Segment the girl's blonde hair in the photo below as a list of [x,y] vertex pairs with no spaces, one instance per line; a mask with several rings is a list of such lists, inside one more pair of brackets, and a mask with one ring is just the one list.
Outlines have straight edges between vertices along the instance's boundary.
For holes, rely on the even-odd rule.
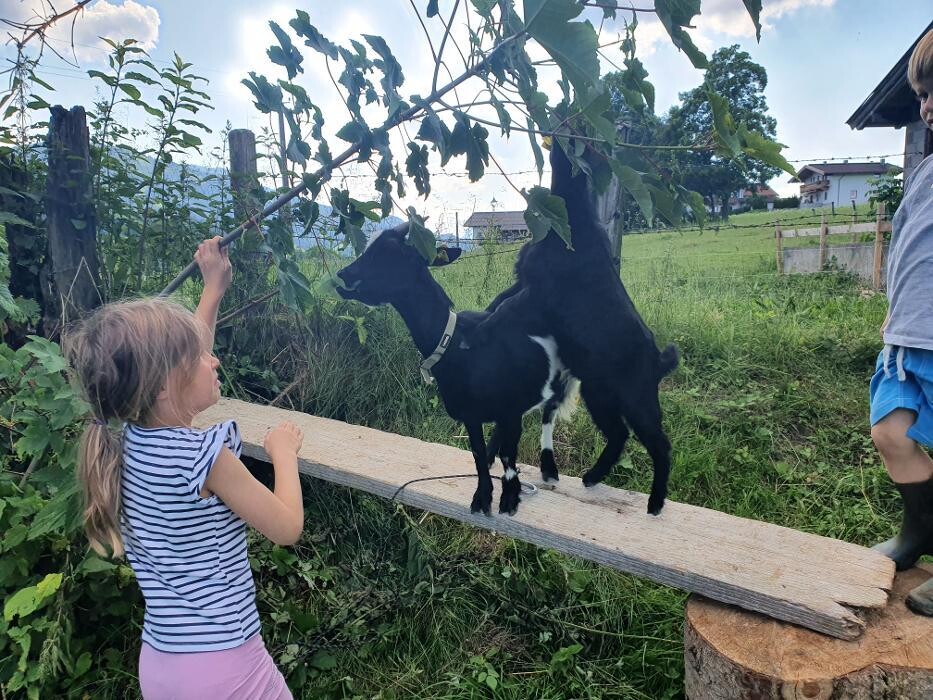
[[152,412],[158,395],[168,384],[172,370],[180,368],[187,373],[199,358],[204,348],[204,330],[192,313],[177,304],[161,299],[148,299],[106,305],[65,333],[62,346],[93,413],[93,418],[84,431],[79,450],[78,477],[83,487],[84,503],[83,519],[91,547],[105,556],[107,546],[115,557],[124,553],[119,526],[121,500],[122,432],[110,428],[107,422],[146,423],[153,418]]
[[924,89],[924,84],[928,85],[933,77],[933,30],[930,30],[919,40],[913,51],[909,60],[907,72],[908,81],[915,92],[919,94]]

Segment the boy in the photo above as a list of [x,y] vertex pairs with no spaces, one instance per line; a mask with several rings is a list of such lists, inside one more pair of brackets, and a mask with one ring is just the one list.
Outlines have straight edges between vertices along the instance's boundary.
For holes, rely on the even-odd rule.
[[[887,290],[889,310],[882,328],[882,336],[885,344],[870,385],[871,435],[890,475],[902,497],[904,508],[902,527],[899,535],[875,547],[895,561],[898,570],[910,569],[923,554],[933,554],[933,462],[925,448],[933,447],[933,188],[933,155],[923,160],[906,182],[903,200],[895,215],[887,265]],[[933,131],[933,33],[932,29],[918,43],[908,63],[907,79],[918,97],[920,117]],[[933,578],[912,590],[907,599],[908,607],[920,614],[933,616]]]

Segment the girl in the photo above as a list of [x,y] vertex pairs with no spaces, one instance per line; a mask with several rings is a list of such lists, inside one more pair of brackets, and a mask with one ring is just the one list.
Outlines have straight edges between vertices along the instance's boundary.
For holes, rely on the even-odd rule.
[[[218,360],[212,353],[217,310],[232,277],[230,262],[217,237],[201,244],[195,256],[204,280],[204,290],[195,314],[167,301],[157,299],[111,304],[99,309],[64,339],[68,358],[93,410],[93,420],[83,433],[78,474],[85,497],[84,523],[92,547],[101,554],[125,555],[136,575],[146,602],[139,667],[140,684],[144,700],[291,699],[291,694],[262,641],[253,580],[247,556],[245,522],[279,545],[294,544],[303,530],[303,505],[296,461],[303,435],[293,424],[284,423],[269,431],[263,443],[276,471],[274,492],[256,481],[239,459],[241,447],[237,426],[231,420],[201,431],[191,427],[193,417],[219,400]],[[117,432],[110,429],[109,422],[123,424]]]

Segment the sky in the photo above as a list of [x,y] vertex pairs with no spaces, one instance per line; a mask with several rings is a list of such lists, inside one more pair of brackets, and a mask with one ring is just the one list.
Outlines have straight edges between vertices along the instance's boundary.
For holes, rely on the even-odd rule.
[[[75,19],[73,53],[70,46],[71,24],[62,24],[50,33],[50,44],[80,66],[68,65],[46,51],[38,74],[57,89],[42,95],[53,104],[90,106],[100,83],[88,79],[86,70],[106,68],[107,49],[99,37],[138,39],[159,67],[165,67],[176,52],[208,81],[203,89],[211,95],[214,109],[196,115],[214,131],[206,136],[203,163],[211,162],[206,152],[220,144],[219,132],[228,121],[233,127],[260,130],[270,122],[254,108],[249,92],[240,82],[251,70],[275,79],[286,75],[265,57],[266,48],[276,42],[267,24],[273,19],[285,28],[297,9],[308,11],[312,23],[330,39],[342,45],[364,33],[383,35],[402,66],[406,79],[400,94],[427,94],[434,69],[428,43],[412,5],[423,12],[428,0],[305,0],[299,3],[246,0],[164,0],[95,0]],[[933,0],[763,0],[761,41],[757,42],[742,0],[705,0],[690,32],[696,44],[709,55],[717,48],[737,43],[769,74],[765,94],[771,115],[777,119],[777,140],[787,146],[783,154],[797,167],[827,158],[886,161],[901,165],[905,131],[878,127],[855,132],[844,123],[933,18]],[[519,189],[539,184],[527,135],[514,132],[508,141],[490,128],[490,150],[508,178],[498,174],[492,161],[487,177],[469,184],[462,158],[454,158],[442,173],[435,153],[431,161],[432,193],[427,200],[416,198],[413,185],[398,207],[415,206],[437,232],[452,232],[456,214],[461,224],[474,211],[524,209]],[[656,112],[662,113],[678,102],[678,94],[702,83],[702,74],[673,46],[654,14],[638,12],[637,51],[656,89]],[[323,110],[331,135],[350,118],[329,78],[322,58],[293,36],[305,56],[305,72],[296,79]],[[334,179],[359,199],[377,199],[364,165],[354,165]],[[31,16],[46,3],[41,0],[0,0],[0,19],[20,19]],[[601,44],[614,41],[621,32],[623,12],[616,21],[601,23],[602,12],[594,8],[583,12],[599,31]],[[601,70],[606,73],[623,59],[616,45],[604,49]],[[799,189],[783,174],[769,184],[782,195],[794,194]],[[445,54],[455,75],[464,67],[450,41]],[[451,37],[465,46],[466,28],[461,13]],[[436,17],[426,23],[436,48],[443,30]],[[552,74],[545,70],[541,76],[545,91],[558,95]],[[145,128],[143,117],[127,109],[119,118]],[[404,153],[402,137],[392,137],[396,154]],[[454,0],[439,0],[442,13],[449,14]],[[338,152],[345,144],[331,136],[331,151]],[[651,7],[654,0],[634,0],[635,8]],[[0,56],[7,60],[14,54],[7,44]],[[476,91],[465,91],[460,98],[467,102]],[[59,11],[68,5],[60,0],[54,3]],[[533,49],[532,59],[544,54]]]

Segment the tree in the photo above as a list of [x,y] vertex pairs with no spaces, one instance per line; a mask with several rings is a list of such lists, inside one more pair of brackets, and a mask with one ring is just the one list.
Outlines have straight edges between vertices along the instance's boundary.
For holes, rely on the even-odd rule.
[[[751,60],[750,55],[735,45],[716,50],[710,61],[704,84],[680,95],[681,104],[672,108],[667,115],[663,138],[666,143],[683,145],[710,142],[718,125],[710,97],[710,91],[724,98],[733,121],[772,140],[776,134],[776,120],[769,115],[764,91],[767,85],[767,74],[765,68]],[[780,168],[744,154],[728,159],[713,151],[696,150],[688,152],[679,152],[672,156],[674,167],[680,172],[685,186],[702,194],[712,207],[717,197],[722,204],[724,216],[727,216],[729,195],[739,189],[753,189],[779,174]]]

